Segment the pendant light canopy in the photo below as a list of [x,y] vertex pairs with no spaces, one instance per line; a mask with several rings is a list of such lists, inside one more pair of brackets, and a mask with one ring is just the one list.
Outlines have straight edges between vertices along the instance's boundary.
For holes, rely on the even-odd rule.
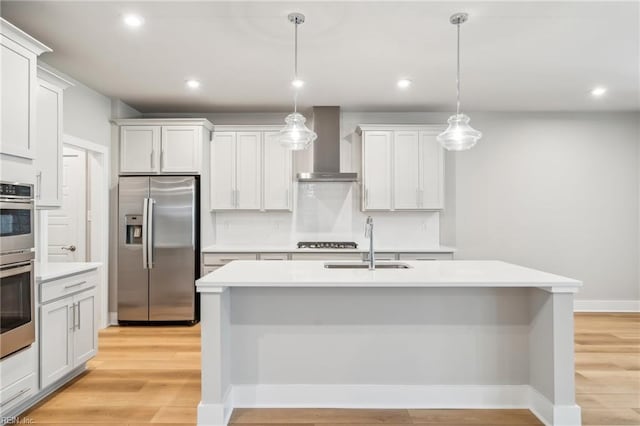
[[278,133],[278,138],[281,144],[291,150],[301,150],[305,149],[317,138],[317,134],[310,129],[305,125],[306,119],[303,115],[297,112],[297,100],[298,94],[304,83],[298,78],[297,59],[297,43],[298,26],[305,22],[305,16],[300,13],[292,13],[288,15],[288,20],[294,24],[294,78],[292,81],[292,86],[294,90],[294,112],[288,115],[285,119],[286,126]]
[[467,115],[460,113],[460,25],[468,20],[468,16],[466,13],[456,13],[450,17],[450,22],[457,26],[457,95],[456,114],[451,116],[448,120],[449,125],[447,129],[438,135],[437,139],[446,150],[457,151],[467,150],[475,146],[478,141],[482,136],[481,132],[472,128],[469,124],[470,119]]

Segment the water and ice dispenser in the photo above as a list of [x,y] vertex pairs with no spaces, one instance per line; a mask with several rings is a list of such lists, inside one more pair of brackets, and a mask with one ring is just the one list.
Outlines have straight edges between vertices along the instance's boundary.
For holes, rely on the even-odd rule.
[[142,233],[143,225],[142,214],[138,215],[125,215],[126,239],[126,245],[142,245]]

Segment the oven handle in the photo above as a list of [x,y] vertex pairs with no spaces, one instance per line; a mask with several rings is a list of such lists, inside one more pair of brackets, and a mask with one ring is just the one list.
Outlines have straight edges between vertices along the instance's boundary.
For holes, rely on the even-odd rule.
[[33,201],[31,200],[25,201],[19,202],[21,201],[13,200],[9,201],[1,200],[0,203],[0,209],[7,209],[26,210],[30,210],[32,209]]
[[3,278],[23,273],[32,271],[32,260],[27,262],[23,262],[7,265],[0,267],[0,278]]

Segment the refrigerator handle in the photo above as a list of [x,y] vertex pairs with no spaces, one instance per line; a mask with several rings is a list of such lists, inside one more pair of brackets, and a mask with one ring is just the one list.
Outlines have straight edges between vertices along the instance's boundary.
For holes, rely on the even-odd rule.
[[148,264],[149,266],[148,259],[148,208],[149,202],[148,204],[149,199],[144,197],[143,202],[143,214],[142,237],[142,261],[144,269],[148,269]]
[[154,226],[153,222],[154,214],[154,208],[155,200],[152,198],[148,198],[148,228],[147,233],[148,239],[147,246],[148,252],[147,256],[148,260],[148,268],[152,270],[154,263],[153,254],[154,256]]

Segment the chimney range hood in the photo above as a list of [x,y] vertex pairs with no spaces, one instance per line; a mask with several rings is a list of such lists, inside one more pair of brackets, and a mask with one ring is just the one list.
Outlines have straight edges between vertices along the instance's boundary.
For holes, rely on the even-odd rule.
[[297,178],[298,182],[350,182],[357,181],[357,173],[340,172],[340,107],[334,106],[320,106],[318,107],[313,107],[313,129],[316,133],[318,137],[312,144],[313,164],[313,170],[309,172],[304,172],[298,173]]

